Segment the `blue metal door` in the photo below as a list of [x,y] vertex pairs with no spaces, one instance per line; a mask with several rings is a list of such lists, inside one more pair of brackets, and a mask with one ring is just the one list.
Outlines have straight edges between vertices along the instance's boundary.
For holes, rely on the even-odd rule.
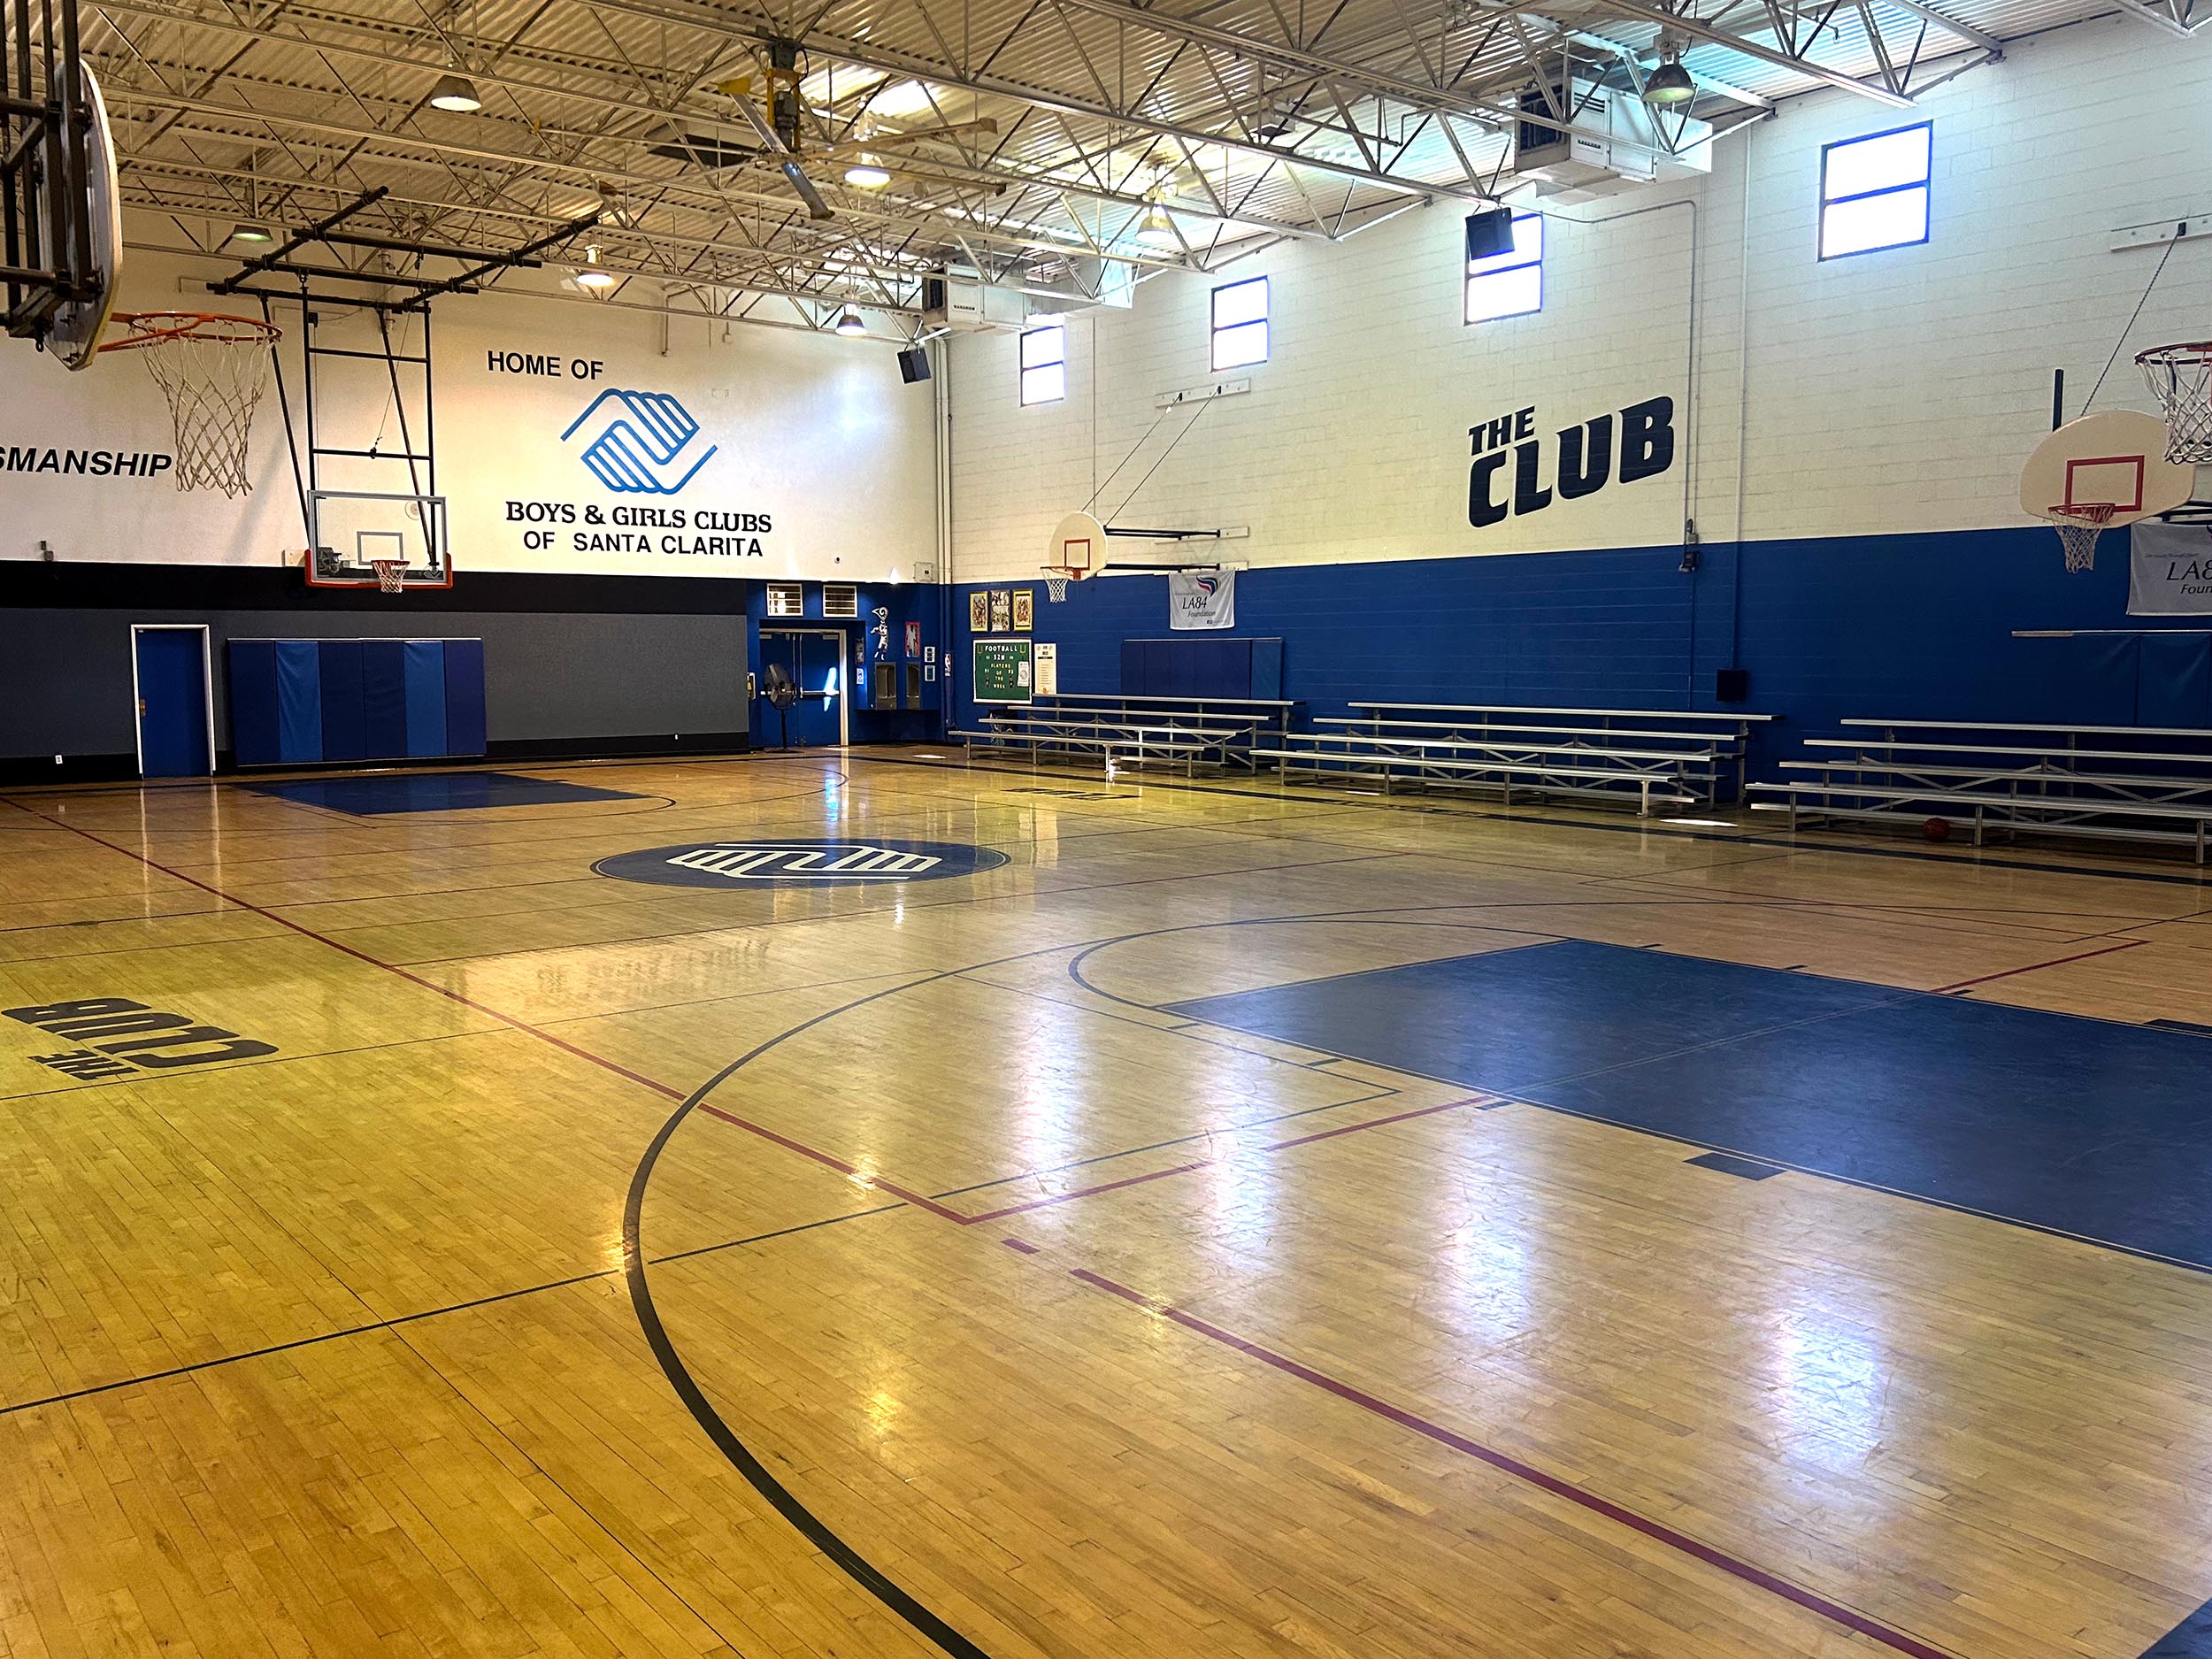
[[205,634],[198,628],[147,627],[134,630],[142,775],[148,778],[206,776],[212,771],[208,732]]
[[[787,714],[788,740],[793,746],[828,746],[841,743],[847,680],[842,635],[802,632],[772,632],[764,627],[760,639],[764,675],[770,664],[780,664],[803,694]],[[764,696],[756,706],[757,741],[764,747],[782,742],[787,723]]]

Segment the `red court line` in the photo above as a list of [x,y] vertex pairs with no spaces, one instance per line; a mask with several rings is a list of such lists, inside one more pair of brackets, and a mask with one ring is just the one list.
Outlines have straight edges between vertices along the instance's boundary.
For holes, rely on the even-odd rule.
[[[1208,1158],[972,1215],[953,1217],[965,1225],[991,1221],[1016,1214],[1064,1203],[1211,1167],[1225,1160]],[[1479,1103],[1471,1098],[1393,1114],[1255,1148],[1253,1151],[1272,1152]]]
[[2126,950],[2152,942],[2145,940],[2131,940],[2115,945],[1971,979],[1937,987],[1930,994],[1940,995],[2007,978]]
[[1948,1653],[1556,1477],[1271,1349],[1090,1271],[1072,1269],[1070,1276],[1320,1389],[1400,1426],[1632,1530],[1914,1659],[1953,1659]]

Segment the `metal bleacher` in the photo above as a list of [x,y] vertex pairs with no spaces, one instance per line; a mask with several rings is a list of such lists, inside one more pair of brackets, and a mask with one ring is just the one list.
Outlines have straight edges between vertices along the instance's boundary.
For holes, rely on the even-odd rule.
[[1201,770],[1256,772],[1262,744],[1280,741],[1287,731],[1295,700],[1199,696],[1179,697],[1105,693],[1042,695],[1029,703],[987,708],[979,727],[949,733],[974,749],[1025,750],[1034,756],[1098,758],[1111,768],[1164,764],[1180,767],[1190,776]]
[[1751,785],[1755,810],[1785,812],[1793,828],[1832,819],[1923,821],[1935,818],[1968,831],[1978,847],[1990,832],[2183,845],[2203,864],[2212,818],[2212,729],[1932,720],[1853,719],[1839,722],[1851,736],[1806,740],[1804,749],[1840,753],[1784,761],[1783,771],[1810,775]]
[[1748,713],[1495,705],[1354,702],[1350,716],[1317,718],[1312,730],[1286,734],[1279,747],[1253,749],[1254,757],[1276,761],[1283,776],[1374,783],[1386,794],[1398,786],[1497,791],[1505,801],[1561,795],[1633,801],[1646,815],[1656,805],[1689,806],[1741,798],[1749,733],[1772,716]]

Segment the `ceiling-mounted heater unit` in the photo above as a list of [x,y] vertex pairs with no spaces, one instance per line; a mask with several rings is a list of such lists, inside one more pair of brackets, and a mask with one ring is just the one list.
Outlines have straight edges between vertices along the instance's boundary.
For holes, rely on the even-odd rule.
[[[1517,99],[1519,111],[1548,119],[1518,119],[1515,128],[1514,176],[1534,181],[1540,196],[1567,202],[1592,199],[1640,183],[1710,173],[1710,125],[1694,118],[1655,113],[1632,89],[1609,88],[1582,79],[1526,87]],[[1554,122],[1571,125],[1573,130],[1563,133]]]

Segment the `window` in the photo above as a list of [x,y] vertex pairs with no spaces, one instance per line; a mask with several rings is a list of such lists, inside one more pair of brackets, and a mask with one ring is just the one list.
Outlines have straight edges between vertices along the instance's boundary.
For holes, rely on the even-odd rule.
[[1214,288],[1211,296],[1211,368],[1216,371],[1265,362],[1269,356],[1269,279],[1263,276]]
[[1932,124],[1923,124],[1826,145],[1823,153],[1818,257],[1824,259],[1924,242],[1929,237],[1929,203],[1932,150]]
[[1513,245],[1510,250],[1467,262],[1463,321],[1471,324],[1534,313],[1541,311],[1544,221],[1540,213],[1516,214],[1512,220]]
[[1025,406],[1062,400],[1066,393],[1065,347],[1065,326],[1059,323],[1025,331],[1019,338],[1020,403]]
[[850,584],[826,584],[823,588],[823,615],[826,619],[856,619],[859,615],[857,587]]

